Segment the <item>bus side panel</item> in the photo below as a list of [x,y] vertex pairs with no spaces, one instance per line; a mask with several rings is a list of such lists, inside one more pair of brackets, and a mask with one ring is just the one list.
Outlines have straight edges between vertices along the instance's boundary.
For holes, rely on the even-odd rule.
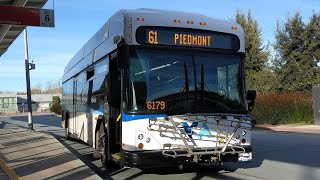
[[[92,146],[93,147],[95,147],[95,133],[97,121],[97,119],[99,115],[92,111],[94,110],[92,108],[89,112],[85,114],[86,117],[84,122],[83,123],[84,128],[85,126],[84,136],[85,136],[83,140],[86,143]],[[90,109],[90,108],[91,107],[87,108]]]
[[121,148],[127,151],[136,151],[137,149],[136,140],[138,135],[136,133],[136,125],[135,123],[130,121],[131,122],[122,122],[122,141],[123,147]]
[[88,141],[88,136],[87,117],[86,112],[87,100],[86,95],[88,91],[87,90],[86,74],[85,72],[81,74],[80,74],[77,79],[77,85],[76,104],[76,125],[75,127],[78,138],[85,142],[89,144]]

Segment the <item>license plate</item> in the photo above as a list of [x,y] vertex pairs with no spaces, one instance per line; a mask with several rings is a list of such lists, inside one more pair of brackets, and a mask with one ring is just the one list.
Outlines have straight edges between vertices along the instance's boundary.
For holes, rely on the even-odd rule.
[[252,153],[251,152],[249,153],[239,153],[238,162],[242,162],[251,161],[252,159]]

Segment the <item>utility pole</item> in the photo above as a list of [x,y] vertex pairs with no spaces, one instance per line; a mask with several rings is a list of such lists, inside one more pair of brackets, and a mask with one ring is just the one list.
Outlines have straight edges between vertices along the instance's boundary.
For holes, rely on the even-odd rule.
[[24,31],[24,38],[25,56],[25,61],[26,79],[27,94],[27,98],[28,116],[28,129],[29,131],[33,131],[34,130],[33,127],[32,110],[31,98],[30,81],[30,66],[29,61],[28,48],[27,31],[27,26]]

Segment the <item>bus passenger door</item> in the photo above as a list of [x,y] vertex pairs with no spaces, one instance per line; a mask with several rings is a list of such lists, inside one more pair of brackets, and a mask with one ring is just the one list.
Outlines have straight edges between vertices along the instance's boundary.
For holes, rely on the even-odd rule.
[[113,57],[109,62],[109,74],[110,72],[109,81],[109,92],[110,114],[110,119],[108,123],[109,125],[109,151],[111,154],[118,153],[120,152],[121,142],[121,122],[118,118],[121,112],[120,106],[121,102],[121,90],[120,92],[121,86],[120,73],[117,66],[117,60]]

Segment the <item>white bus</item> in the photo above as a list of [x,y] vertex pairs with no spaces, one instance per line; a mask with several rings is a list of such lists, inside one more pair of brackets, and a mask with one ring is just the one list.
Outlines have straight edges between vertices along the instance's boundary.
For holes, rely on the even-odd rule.
[[247,112],[254,106],[255,91],[245,91],[244,52],[245,48],[243,29],[236,23],[219,20],[198,14],[150,9],[138,9],[136,10],[121,10],[114,14],[89,40],[70,61],[65,68],[63,77],[62,116],[62,125],[65,129],[67,137],[74,136],[93,146],[96,150],[94,155],[100,157],[106,167],[116,164],[123,166],[144,168],[149,167],[179,166],[187,164],[206,165],[220,165],[224,162],[231,162],[250,161],[252,157],[251,137],[252,123]]

